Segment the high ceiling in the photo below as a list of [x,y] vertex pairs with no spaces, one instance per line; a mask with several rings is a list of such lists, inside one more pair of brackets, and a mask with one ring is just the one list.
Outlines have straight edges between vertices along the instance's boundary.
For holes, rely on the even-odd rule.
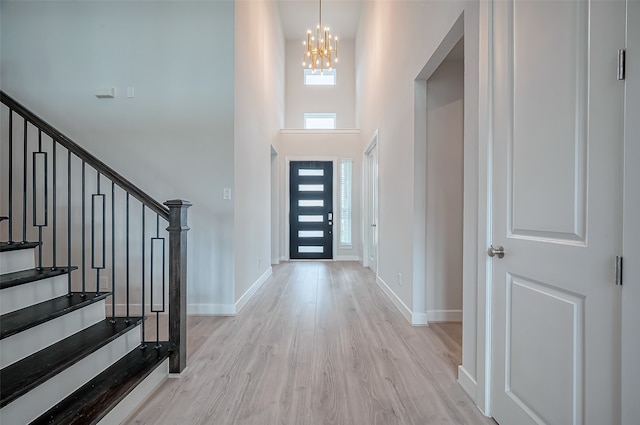
[[[284,35],[287,40],[304,40],[308,29],[315,30],[319,17],[319,0],[278,0],[278,4]],[[361,8],[363,0],[322,0],[322,17],[323,25],[331,28],[331,34],[342,39],[355,39]]]

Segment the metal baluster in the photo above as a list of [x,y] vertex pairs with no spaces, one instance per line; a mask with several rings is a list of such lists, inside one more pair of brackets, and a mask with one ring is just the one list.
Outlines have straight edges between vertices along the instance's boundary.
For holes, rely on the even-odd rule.
[[[165,312],[165,271],[166,261],[165,238],[161,238],[159,234],[160,224],[160,218],[158,214],[156,214],[156,237],[152,238],[151,251],[151,256],[150,297],[151,311],[155,313],[156,317],[156,344],[154,348],[158,349],[161,347],[160,340],[160,323],[159,314]],[[161,307],[158,311],[154,307],[154,299],[155,301],[154,292],[155,285],[154,272],[155,242],[159,240],[162,244],[162,300]]]
[[127,191],[126,198],[126,317],[125,322],[128,323],[130,322],[130,309],[129,296],[130,298],[129,289],[130,282],[129,247],[129,194]]
[[[32,153],[32,226],[38,227],[38,263],[37,270],[42,270],[42,260],[43,254],[42,250],[43,240],[43,227],[48,226],[48,168],[47,153],[42,151],[42,131],[38,131],[38,151]],[[44,213],[42,222],[38,222],[38,168],[38,157],[43,156],[43,188],[44,192],[43,207]]]
[[82,262],[81,260],[82,268],[82,290],[81,297],[86,297],[86,275],[85,264],[86,250],[85,237],[86,217],[85,210],[86,212],[85,186],[85,162],[86,161],[82,160],[82,176],[81,180],[82,184],[81,191],[82,200],[81,207],[82,217],[81,224],[82,222],[81,237],[82,242],[81,244]]
[[142,340],[141,348],[144,349],[146,348],[145,329],[144,316],[145,318],[145,206],[142,202],[141,214],[142,213],[141,221],[142,233],[142,254],[141,259],[142,265],[141,270],[142,268],[141,291],[141,315],[142,319],[141,334],[141,342]]
[[[91,234],[92,238],[91,249],[91,267],[96,270],[96,294],[100,293],[99,283],[100,285],[100,273],[105,267],[106,259],[105,254],[106,221],[105,223],[106,213],[106,195],[101,193],[101,184],[100,186],[101,176],[100,172],[96,170],[97,192],[96,194],[92,194],[92,209]],[[101,198],[101,214],[102,232],[101,236],[102,242],[102,246],[101,253],[102,257],[99,265],[97,264],[95,255],[96,245],[96,234],[95,230],[96,224],[96,201]]]
[[115,307],[116,303],[115,280],[115,215],[115,184],[112,180],[111,189],[112,202],[111,211],[112,222],[111,225],[111,238],[112,258],[111,272],[112,279],[111,284],[112,312],[111,323],[116,323],[116,318]]
[[52,266],[52,270],[57,270],[57,157],[56,153],[57,149],[57,144],[56,140],[52,138],[53,179],[52,196],[53,196],[52,203]]
[[8,204],[8,243],[11,244],[13,243],[12,235],[13,233],[13,116],[14,112],[11,108],[9,111],[9,157],[8,196],[9,197]]
[[72,288],[71,275],[72,259],[71,255],[72,241],[71,219],[72,209],[72,192],[71,190],[72,186],[71,181],[72,183],[71,175],[72,177],[72,154],[70,150],[67,150],[68,154],[68,166],[67,185],[68,203],[67,208],[68,212],[67,231],[67,258],[68,268],[67,272],[68,286],[68,297],[71,297]]
[[23,138],[23,215],[22,222],[23,228],[22,243],[27,243],[27,224],[26,226],[27,218],[27,145],[28,141],[27,132],[27,121],[24,117]]

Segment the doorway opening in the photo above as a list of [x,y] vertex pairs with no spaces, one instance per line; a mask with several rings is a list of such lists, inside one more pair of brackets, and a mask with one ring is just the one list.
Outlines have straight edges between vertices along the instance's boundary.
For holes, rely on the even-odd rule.
[[462,322],[463,271],[463,215],[464,163],[464,38],[461,38],[454,47],[427,80],[426,135],[426,215],[425,219],[426,241],[425,276],[427,321],[432,322]]
[[[464,47],[465,22],[461,14],[416,78],[414,88],[414,227],[413,312],[412,323],[417,326],[440,321],[449,323],[460,346],[462,354],[458,368],[458,383],[476,401],[477,318],[476,313],[478,271],[477,252],[479,223],[478,216],[478,142],[475,131],[477,110],[474,103],[473,68],[465,68],[465,50],[473,54],[473,46]],[[465,82],[472,82],[468,91],[465,87]]]

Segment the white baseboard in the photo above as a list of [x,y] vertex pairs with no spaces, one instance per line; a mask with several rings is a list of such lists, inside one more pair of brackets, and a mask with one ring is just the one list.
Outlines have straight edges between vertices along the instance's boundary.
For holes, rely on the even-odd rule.
[[335,256],[334,259],[336,261],[349,261],[360,262],[361,260],[361,258],[359,256],[355,255],[338,255],[340,256]]
[[236,308],[235,304],[188,304],[187,309],[187,314],[190,315],[217,316],[236,316]]
[[412,318],[413,314],[412,312],[389,286],[377,275],[376,281],[380,287],[396,307],[409,323],[412,323]]
[[255,293],[264,283],[272,274],[272,269],[270,266],[256,281],[238,300],[235,304],[236,315],[247,303]]
[[458,379],[457,381],[462,388],[473,401],[476,402],[477,383],[466,370],[462,365],[458,365]]
[[271,265],[276,265],[280,264],[280,259],[278,258],[274,258],[276,259],[271,259]]
[[462,322],[462,310],[428,310],[426,314],[428,322]]
[[412,313],[412,317],[411,324],[414,326],[424,326],[428,325],[428,317],[426,313]]

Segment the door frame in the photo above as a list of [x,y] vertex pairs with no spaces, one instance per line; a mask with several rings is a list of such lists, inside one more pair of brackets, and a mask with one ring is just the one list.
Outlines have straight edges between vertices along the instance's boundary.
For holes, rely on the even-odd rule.
[[[640,391],[640,365],[637,360],[640,355],[640,339],[637,332],[637,325],[640,321],[640,313],[635,302],[640,298],[640,283],[638,277],[640,270],[638,262],[640,258],[640,240],[636,237],[640,228],[640,199],[638,183],[640,172],[637,166],[640,161],[640,124],[637,119],[640,109],[640,66],[637,57],[628,59],[626,68],[625,126],[624,150],[625,154],[623,212],[623,256],[624,260],[623,271],[621,332],[621,368],[622,372],[621,383],[621,407],[622,423],[632,423],[640,414],[640,407],[637,402],[637,395]],[[633,1],[627,1],[627,50],[640,47],[637,35],[640,31],[637,25],[640,14],[640,3]]]
[[[337,218],[335,213],[338,202],[338,178],[337,172],[338,166],[338,157],[316,156],[285,156],[285,173],[284,210],[284,255],[287,261],[291,261],[290,254],[290,167],[291,161],[324,161],[333,163],[333,174],[332,178],[333,190],[332,198],[334,215],[334,229],[336,221],[335,218]],[[338,245],[338,239],[334,230],[332,239],[333,260],[320,260],[323,261],[335,261]]]
[[[368,160],[371,152],[375,151],[376,156],[378,163],[378,211],[375,212],[379,219],[379,172],[380,168],[379,163],[379,151],[378,147],[379,139],[379,129],[376,129],[367,148],[363,154],[363,204],[362,237],[363,267],[369,268],[369,254],[370,236],[369,229],[372,223],[370,219],[369,212],[371,198],[370,196],[371,186],[370,182],[371,172]],[[379,268],[379,249],[378,251],[376,261],[376,270],[372,270],[377,277]]]

